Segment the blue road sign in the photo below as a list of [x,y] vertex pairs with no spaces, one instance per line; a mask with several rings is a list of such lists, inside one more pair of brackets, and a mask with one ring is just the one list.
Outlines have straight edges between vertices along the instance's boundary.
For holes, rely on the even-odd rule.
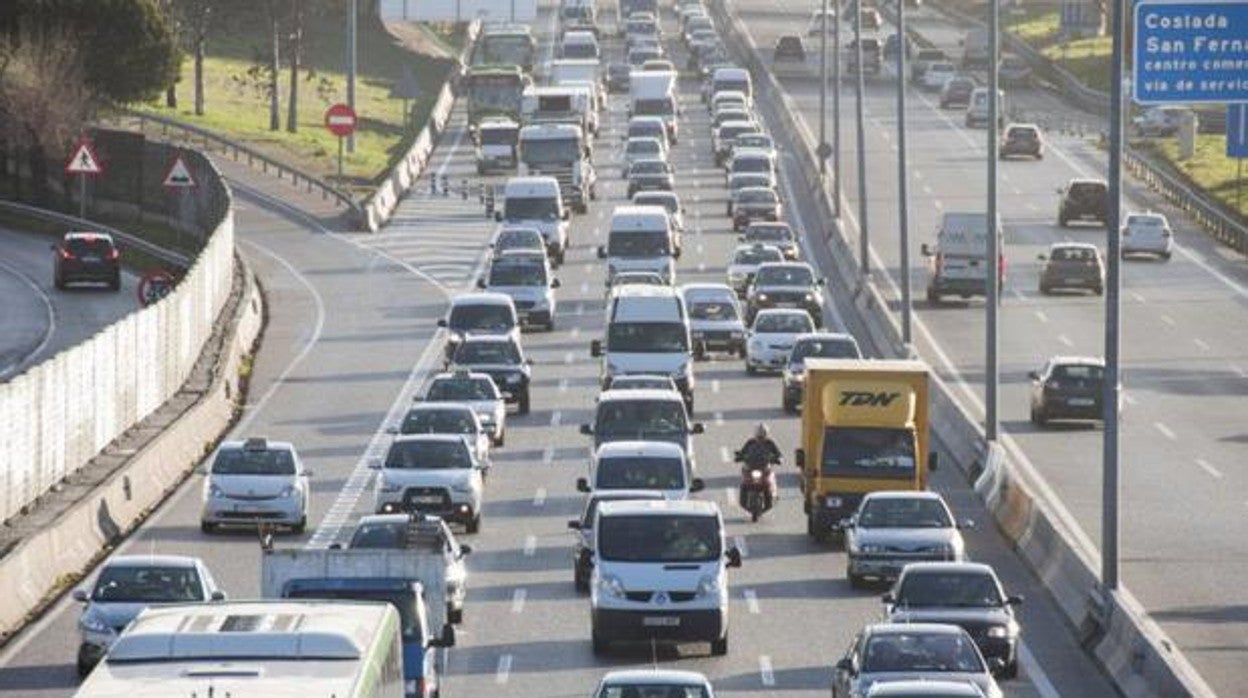
[[1231,158],[1248,158],[1248,104],[1232,104],[1227,106],[1226,131],[1226,157]]
[[1134,36],[1134,96],[1136,103],[1147,104],[1204,102],[1211,103],[1248,102],[1248,3],[1235,0],[1226,1],[1180,2],[1173,0],[1140,0],[1135,7]]

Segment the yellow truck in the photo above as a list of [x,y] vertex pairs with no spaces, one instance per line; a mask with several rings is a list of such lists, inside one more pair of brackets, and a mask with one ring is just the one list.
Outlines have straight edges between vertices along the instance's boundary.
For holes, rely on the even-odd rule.
[[924,362],[911,360],[872,360],[808,359],[805,363],[805,397],[802,410],[801,446],[796,452],[807,519],[807,533],[819,541],[841,538],[841,522],[853,514],[866,493],[884,490],[925,490],[929,475],[937,466],[937,455],[930,449],[929,426],[929,368]]

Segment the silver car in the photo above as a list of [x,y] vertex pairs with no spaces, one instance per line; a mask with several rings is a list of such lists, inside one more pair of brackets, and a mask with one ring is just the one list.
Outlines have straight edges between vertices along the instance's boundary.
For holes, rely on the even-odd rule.
[[679,696],[683,698],[714,698],[713,688],[705,676],[696,672],[652,669],[654,670],[616,670],[609,673],[603,678],[592,696],[596,698],[627,698],[633,696]]
[[222,524],[276,524],[290,527],[294,533],[301,534],[306,528],[309,490],[308,479],[311,473],[304,468],[292,444],[288,442],[270,441],[264,438],[250,438],[245,441],[226,441],[218,448],[206,470],[206,477],[203,488],[201,516],[201,532],[210,533]]
[[895,580],[907,563],[919,561],[963,561],[965,557],[965,544],[959,528],[972,526],[970,522],[959,524],[940,494],[927,491],[881,491],[867,494],[852,517],[842,522],[847,553],[847,578],[853,588],[861,588],[867,578]]
[[1131,213],[1127,215],[1125,224],[1122,229],[1121,254],[1123,258],[1135,255],[1150,255],[1168,261],[1173,254],[1173,232],[1167,219],[1163,214],[1149,212],[1145,213]]
[[140,555],[136,556],[115,556],[105,562],[89,589],[85,586],[74,590],[72,598],[85,605],[77,623],[81,641],[76,661],[78,676],[86,676],[105,654],[127,625],[146,607],[157,604],[192,603],[225,600],[225,594],[217,586],[209,570],[199,557]]
[[752,375],[759,371],[781,371],[786,364],[797,337],[815,330],[813,321],[808,313],[803,310],[787,308],[783,309],[774,308],[758,311],[746,337],[746,355],[745,362],[747,373]]
[[371,468],[379,471],[374,490],[374,512],[379,513],[416,512],[438,516],[447,521],[464,525],[468,533],[477,533],[480,527],[486,464],[476,460],[462,438],[447,434],[398,435],[391,444],[385,458],[369,463]]
[[389,433],[406,435],[415,434],[454,434],[462,436],[471,449],[477,460],[485,462],[489,459],[492,435],[484,426],[472,406],[465,403],[443,402],[433,402],[415,405],[408,410],[401,423]]
[[878,624],[865,627],[856,637],[846,654],[835,666],[832,687],[832,698],[848,698],[867,695],[873,686],[880,683],[908,680],[946,681],[973,684],[988,698],[1003,698],[1003,693],[990,672],[989,663],[985,661],[972,638],[959,626],[940,624]]
[[739,245],[734,251],[733,256],[727,268],[727,276],[728,284],[741,298],[745,297],[758,267],[763,263],[784,261],[783,253],[778,247],[761,244]]
[[488,374],[463,370],[438,374],[432,380],[422,399],[428,403],[462,403],[472,408],[485,430],[491,435],[495,447],[502,447],[505,442],[506,422],[506,411],[505,402],[500,391]]
[[695,358],[704,358],[709,351],[722,351],[732,355],[745,355],[745,329],[736,293],[733,289],[723,284],[698,283],[682,285],[682,294],[689,317],[691,336],[694,343]]

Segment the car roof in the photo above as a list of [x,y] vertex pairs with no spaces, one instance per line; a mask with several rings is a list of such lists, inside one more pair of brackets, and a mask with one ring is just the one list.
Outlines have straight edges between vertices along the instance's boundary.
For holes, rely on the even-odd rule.
[[600,517],[607,517],[612,515],[635,516],[656,516],[673,514],[695,516],[719,516],[719,507],[713,502],[702,500],[621,500],[623,501],[603,502],[599,507],[598,513]]
[[1069,180],[1069,185],[1082,184],[1094,184],[1107,186],[1106,180],[1098,178],[1073,178]]
[[629,684],[639,682],[650,682],[657,681],[665,683],[699,686],[709,683],[707,679],[703,674],[696,672],[665,669],[630,669],[611,671],[602,678],[602,685]]
[[506,294],[494,292],[478,292],[480,293],[463,294],[453,297],[451,303],[451,307],[456,307],[476,305],[492,305],[509,306],[514,303],[513,299]]
[[[407,415],[414,412],[433,411],[460,411],[475,415],[470,405],[460,402],[446,401],[448,402],[421,402],[412,404],[407,411]],[[480,375],[489,378],[484,373]]]
[[1100,250],[1094,243],[1061,241],[1063,242],[1055,242],[1050,245],[1050,250],[1063,249],[1080,249],[1098,251]]
[[466,337],[461,341],[461,345],[471,343],[494,344],[500,343],[515,344],[514,339],[511,335],[505,334],[474,334]]
[[104,563],[103,568],[116,567],[174,567],[191,568],[201,564],[201,560],[195,557],[178,555],[118,555],[110,558]]
[[109,243],[113,243],[113,239],[110,233],[91,231],[69,231],[64,234],[63,240],[104,241]]
[[674,457],[683,459],[684,453],[683,449],[675,443],[667,442],[636,440],[606,442],[597,448],[596,458],[629,456],[646,457]]
[[968,562],[926,561],[924,562],[915,562],[906,564],[902,572],[937,572],[991,574],[995,576],[995,570],[991,565],[977,562]]
[[1103,367],[1105,363],[1103,358],[1086,356],[1070,356],[1060,355],[1051,357],[1049,361],[1054,364],[1067,365],[1080,365],[1099,366]]
[[715,292],[727,294],[731,294],[735,297],[735,292],[732,288],[725,284],[719,283],[687,283],[680,286],[682,293],[697,292]]
[[683,399],[679,393],[675,391],[658,389],[616,390],[609,389],[598,394],[598,405],[610,402],[619,401],[652,401],[675,402],[683,403]]
[[436,374],[431,380],[431,382],[446,380],[474,380],[479,381],[484,380],[492,382],[492,380],[488,374],[480,372],[466,371],[447,371]]
[[884,499],[895,500],[919,500],[944,501],[942,496],[937,492],[918,490],[887,490],[871,492],[866,494],[863,501],[870,500],[880,500]]
[[765,316],[806,316],[810,315],[807,311],[799,308],[764,308],[757,311],[755,315],[756,319]]
[[983,692],[973,683],[968,681],[964,682],[930,679],[912,679],[914,680],[892,681],[872,685],[867,695],[871,697],[887,698],[893,696],[903,696],[907,697],[928,695],[932,696],[947,697],[955,696],[973,698],[982,698]]
[[462,435],[452,434],[402,434],[394,436],[392,443],[407,443],[420,441],[427,442],[451,442],[461,444],[465,443]]
[[907,623],[903,624],[883,623],[878,623],[865,626],[864,633],[871,635],[920,633],[927,634],[962,635],[967,631],[956,625],[933,623]]
[[656,500],[664,498],[663,491],[656,490],[608,489],[610,490],[594,490],[587,496],[587,500],[595,500],[599,502],[627,500]]
[[1016,123],[1011,123],[1006,126],[1007,130],[1016,128],[1021,129],[1029,129],[1040,130],[1039,126],[1033,123],[1020,122]]
[[760,271],[762,271],[762,267],[775,268],[798,268],[807,270],[813,273],[813,269],[809,264],[802,262],[795,262],[790,261],[786,262],[767,262],[760,265]]
[[799,335],[795,338],[795,342],[800,343],[804,341],[823,341],[852,342],[857,344],[857,340],[851,335],[847,333],[831,332],[812,332]]
[[767,229],[771,228],[778,229],[783,229],[792,231],[792,227],[789,223],[782,221],[753,221],[746,226],[746,234],[748,234],[750,230]]
[[292,443],[287,441],[280,441],[269,439],[262,437],[253,437],[248,439],[223,441],[219,446],[217,450],[242,450],[252,438],[266,441],[266,450],[282,450],[295,451],[294,447]]

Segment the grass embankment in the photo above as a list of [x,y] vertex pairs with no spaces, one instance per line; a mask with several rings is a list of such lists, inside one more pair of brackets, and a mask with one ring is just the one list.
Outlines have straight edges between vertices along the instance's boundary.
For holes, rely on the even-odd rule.
[[[1149,147],[1170,162],[1173,167],[1188,176],[1194,183],[1219,200],[1228,210],[1237,211],[1242,216],[1248,217],[1248,181],[1244,181],[1237,202],[1237,160],[1226,157],[1226,136],[1219,134],[1198,134],[1194,157],[1183,162],[1178,159],[1178,140],[1172,138],[1154,140]],[[1248,180],[1248,163],[1245,163],[1245,180]]]
[[1039,50],[1047,57],[1071,73],[1087,86],[1102,91],[1108,88],[1110,77],[1111,36],[1081,38],[1063,41],[1059,28],[1060,20],[1059,8],[1052,5],[1029,5],[1022,8],[1013,8],[1002,15],[1006,29]]
[[[244,142],[269,155],[326,179],[336,178],[338,142],[323,126],[324,111],[331,103],[346,102],[345,23],[341,2],[310,0],[306,3],[299,87],[298,133],[285,131],[290,77],[284,54],[279,86],[282,130],[269,131],[269,101],[266,93],[268,24],[262,3],[253,3],[231,16],[213,15],[204,64],[205,114],[194,115],[193,59],[188,55],[184,60],[178,89],[179,107],[172,110],[164,107],[164,98],[137,107],[143,111],[182,120]],[[376,18],[361,17],[358,26],[358,72],[356,82],[356,109],[358,116],[354,153],[345,155],[343,186],[361,195],[370,191],[405,151],[426,120],[452,62],[446,58],[410,51],[389,34]],[[414,74],[420,86],[420,97],[415,101],[410,125],[405,127],[403,100],[389,97],[391,89],[403,76],[406,68]],[[442,49],[441,56],[457,55],[463,40],[462,28],[423,29],[430,43]]]

